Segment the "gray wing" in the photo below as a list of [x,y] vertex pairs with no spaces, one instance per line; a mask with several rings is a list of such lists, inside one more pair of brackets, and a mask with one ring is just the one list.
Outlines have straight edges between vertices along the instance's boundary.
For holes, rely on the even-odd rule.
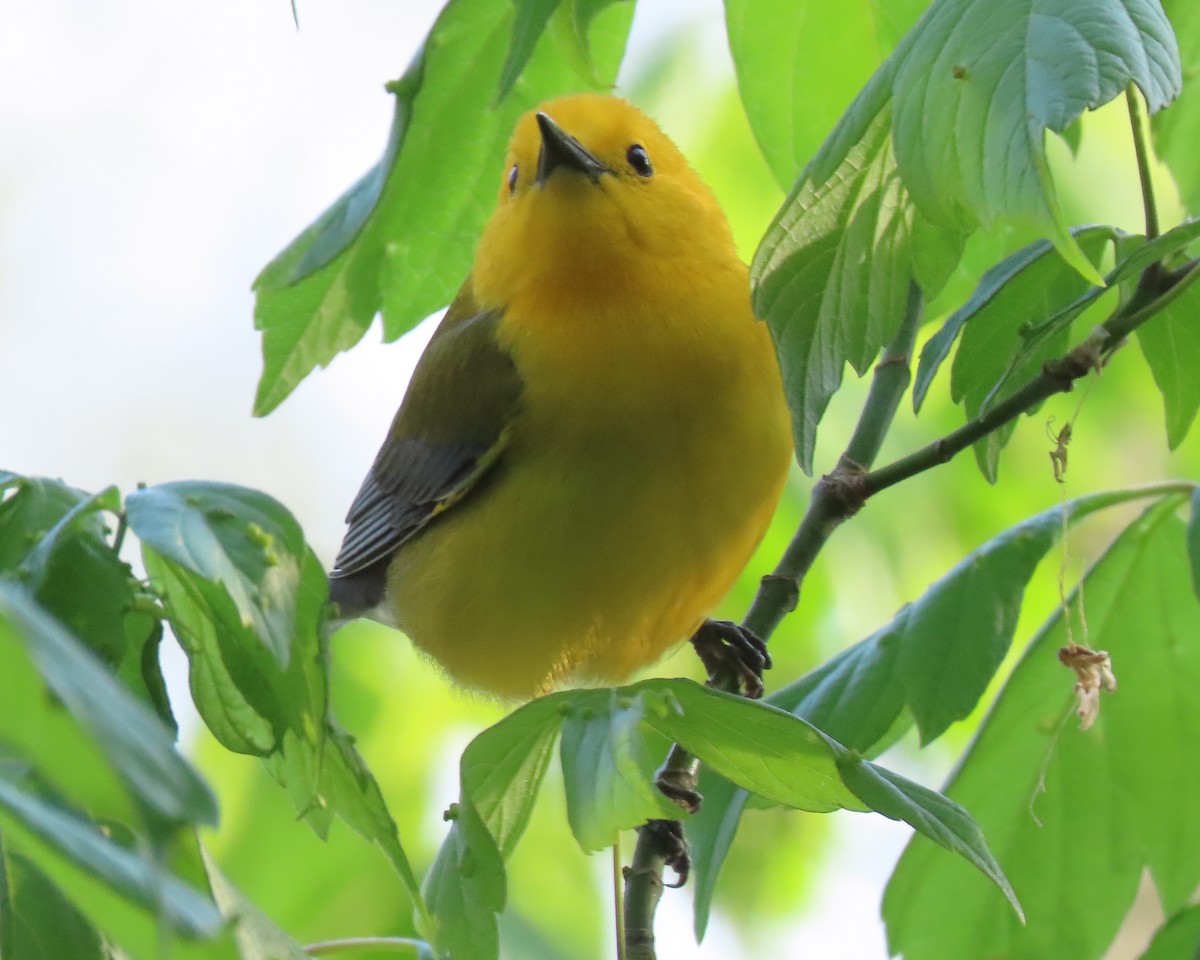
[[501,314],[475,309],[468,280],[423,354],[391,429],[348,513],[348,530],[330,576],[331,599],[338,603],[344,616],[356,616],[383,600],[388,564],[397,549],[470,492],[478,480],[501,457],[507,441],[509,425],[519,406],[521,382],[512,359],[499,345],[494,334]]

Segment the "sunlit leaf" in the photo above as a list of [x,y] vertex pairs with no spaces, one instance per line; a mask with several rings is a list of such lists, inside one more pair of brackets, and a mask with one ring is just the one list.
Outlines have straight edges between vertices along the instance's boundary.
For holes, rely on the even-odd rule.
[[[260,416],[277,406],[314,367],[327,365],[337,353],[357,344],[377,313],[383,312],[386,339],[393,340],[449,301],[470,270],[473,245],[494,202],[503,153],[517,116],[551,95],[582,86],[611,86],[622,55],[634,4],[613,4],[596,16],[595,3],[587,7],[587,57],[579,57],[579,3],[561,7],[550,19],[568,18],[563,29],[542,32],[509,95],[492,109],[512,47],[515,18],[519,11],[533,28],[537,19],[527,2],[517,12],[511,0],[451,0],[443,9],[417,57],[400,79],[388,86],[396,99],[391,131],[382,160],[263,270],[256,281],[256,327],[263,332],[263,370],[254,407]],[[514,65],[525,57],[518,46]]]
[[679,812],[654,785],[654,770],[658,761],[650,756],[640,726],[643,720],[644,704],[641,698],[624,696],[614,690],[596,691],[592,696],[573,700],[562,721],[561,756],[569,824],[577,840],[585,850],[593,851],[612,847],[620,830],[636,828],[650,818],[675,816]]
[[[217,818],[216,802],[207,785],[175,749],[171,735],[144,703],[136,699],[64,628],[41,610],[19,589],[0,582],[0,615],[10,628],[4,644],[20,644],[56,698],[97,745],[133,796],[167,823],[188,822],[215,825]],[[64,730],[61,739],[32,739],[30,757],[35,762],[60,762],[65,758],[48,756],[57,744],[78,743]],[[20,727],[28,725],[33,717],[11,718],[18,725],[12,734],[5,730],[5,739],[12,743]],[[18,686],[12,697],[19,703],[30,695]],[[74,750],[67,756],[87,756]]]
[[1027,911],[1027,928],[998,907],[979,881],[946,857],[936,864],[924,840],[911,841],[889,885],[883,906],[891,950],[913,960],[954,956],[960,960],[1016,955],[1033,960],[1068,957],[1091,960],[1105,951],[1134,897],[1143,868],[1148,868],[1168,914],[1185,905],[1200,880],[1200,825],[1192,814],[1190,798],[1200,789],[1200,768],[1180,761],[1200,734],[1200,702],[1190,694],[1200,679],[1200,646],[1180,639],[1200,633],[1200,608],[1190,586],[1183,525],[1175,516],[1178,496],[1151,507],[1125,531],[1086,577],[1087,633],[1073,606],[1071,637],[1108,652],[1120,685],[1116,693],[1103,695],[1098,722],[1086,733],[1073,724],[1075,676],[1059,663],[1055,650],[1069,639],[1062,616],[1057,614],[1030,646],[989,715],[973,747],[946,791],[976,816]]
[[1059,210],[1044,153],[1045,130],[1062,131],[1086,109],[1102,105],[1135,81],[1146,95],[1152,112],[1164,106],[1179,90],[1180,74],[1175,40],[1156,0],[1107,0],[1085,5],[1059,0],[1039,10],[1022,4],[986,5],[964,0],[936,0],[872,77],[797,182],[759,248],[752,269],[755,308],[775,332],[793,417],[800,466],[810,471],[816,428],[848,362],[861,373],[896,330],[908,281],[915,278],[928,298],[935,295],[960,257],[964,239],[976,226],[1014,223],[1035,226],[1086,279],[1099,283],[1099,274],[1071,236]]
[[525,830],[562,723],[562,710],[570,694],[559,694],[533,701],[474,738],[460,759],[460,800],[446,814],[453,824],[424,883],[426,901],[434,918],[435,933],[426,932],[441,950],[448,951],[457,960],[492,960],[500,955],[495,915],[502,909],[507,899],[504,863]]
[[309,960],[309,955],[238,890],[221,872],[212,858],[205,854],[204,863],[214,898],[223,918],[232,924],[241,960]]
[[780,187],[788,190],[805,164],[873,71],[915,21],[926,5],[925,0],[907,0],[882,4],[867,0],[833,4],[810,0],[726,0],[725,11],[726,26],[741,98],[757,141]]

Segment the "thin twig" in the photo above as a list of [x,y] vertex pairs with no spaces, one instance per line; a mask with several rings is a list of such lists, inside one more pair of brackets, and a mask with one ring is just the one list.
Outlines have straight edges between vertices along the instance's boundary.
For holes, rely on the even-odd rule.
[[1149,156],[1147,118],[1140,95],[1134,85],[1130,84],[1126,91],[1126,100],[1132,131],[1144,208],[1146,240],[1152,240],[1159,235],[1159,224]]
[[612,846],[612,873],[615,925],[617,956],[617,960],[627,960],[625,945],[625,928],[623,895],[624,881],[620,848],[620,835],[618,834]]
[[[427,947],[423,942],[406,938],[392,937],[361,937],[324,941],[307,945],[303,949],[310,956],[327,956],[360,953],[379,953],[385,951],[393,952],[397,956],[406,956],[419,957]],[[400,949],[404,949],[405,953],[399,953]]]

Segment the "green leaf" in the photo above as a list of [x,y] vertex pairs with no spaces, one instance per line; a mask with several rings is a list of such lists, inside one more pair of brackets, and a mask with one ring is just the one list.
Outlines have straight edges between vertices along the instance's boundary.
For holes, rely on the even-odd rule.
[[460,799],[446,814],[453,824],[424,882],[426,901],[435,919],[436,935],[424,930],[436,947],[459,960],[489,960],[500,955],[495,915],[503,908],[507,898],[504,864],[526,828],[557,737],[572,693],[563,693],[530,702],[476,737],[460,758]]
[[316,751],[291,731],[285,734],[281,753],[269,759],[266,766],[288,791],[296,808],[320,836],[326,837],[330,817],[335,814],[366,840],[379,846],[395,870],[415,908],[422,928],[430,927],[430,915],[420,891],[420,885],[400,841],[396,825],[389,812],[379,785],[354,745],[353,739],[331,720],[327,720],[321,751]]
[[[1078,297],[1090,288],[1088,283],[1055,252],[1011,279],[997,295],[979,309],[964,330],[951,371],[951,396],[963,405],[968,419],[975,419],[1037,374],[1045,362],[1068,350],[1070,327],[1064,322],[1055,336],[1043,339],[1035,350],[1025,349],[1022,333],[1043,323],[1050,315],[1065,319],[1064,304],[1078,303]],[[988,482],[996,482],[999,454],[1012,434],[1015,423],[1005,430],[994,432],[975,445],[976,458]],[[1095,262],[1117,233],[1109,227],[1084,228],[1074,236],[1080,249]]]
[[149,861],[115,844],[91,824],[20,789],[8,779],[0,775],[0,822],[4,827],[6,837],[43,870],[55,874],[57,865],[64,860],[74,869],[82,870],[154,916],[161,916],[186,935],[196,937],[214,936],[222,925],[217,910],[205,897]]
[[526,66],[538,41],[544,32],[551,17],[560,4],[562,0],[512,0],[516,8],[509,47],[502,70],[495,101],[497,105],[507,97],[516,81]]
[[[192,689],[197,708],[215,734],[227,748],[261,756],[276,749],[285,731],[290,730],[319,754],[327,709],[327,684],[323,634],[327,583],[320,563],[306,543],[297,522],[282,505],[260,492],[225,484],[182,482],[144,489],[128,497],[129,524],[142,540],[143,559],[154,583],[163,593],[170,623],[190,659]],[[306,786],[312,796],[316,789],[315,780]]]
[[142,601],[149,601],[128,564],[122,561],[111,544],[103,513],[118,513],[122,506],[115,486],[90,497],[57,483],[32,480],[1,507],[19,507],[26,499],[37,505],[39,488],[57,491],[58,495],[25,517],[38,528],[25,531],[37,539],[11,575],[30,589],[36,602],[119,674],[128,687],[153,707],[170,730],[176,730],[158,661],[158,644],[161,638],[161,622],[151,613],[145,612]]
[[1155,151],[1168,166],[1179,189],[1181,203],[1185,209],[1194,210],[1200,208],[1200,169],[1195,161],[1195,144],[1200,141],[1200,87],[1194,81],[1200,70],[1200,9],[1188,0],[1162,0],[1165,13],[1174,27],[1179,45],[1183,74],[1187,81],[1180,96],[1170,107],[1151,118]]
[[[926,744],[937,737],[954,721],[966,717],[974,708],[1010,645],[1027,582],[1063,529],[1062,506],[1047,510],[1006,531],[971,553],[881,630],[845,650],[805,676],[772,694],[765,701],[813,724],[842,745],[860,754],[873,755],[890,745],[917,718]],[[745,791],[709,784],[701,811],[687,823],[696,875],[696,911],[697,934],[702,933],[719,871],[731,843],[748,796]],[[1066,504],[1068,523],[1074,523],[1097,510],[1134,500],[1176,492],[1175,486],[1098,493],[1073,500]]]
[[235,629],[250,628],[283,668],[287,666],[295,636],[299,586],[299,568],[305,549],[303,533],[291,513],[267,495],[244,487],[200,481],[181,481],[140,489],[127,498],[128,523],[144,544],[164,559],[212,586],[221,588],[236,613]]
[[793,417],[799,464],[810,472],[816,428],[848,362],[861,374],[897,329],[909,279],[916,279],[928,300],[936,294],[961,256],[963,240],[975,227],[1011,223],[1035,226],[1086,279],[1099,283],[1099,276],[1063,223],[1043,151],[1044,130],[1061,131],[1085,109],[1105,103],[1136,81],[1154,112],[1178,92],[1180,81],[1175,39],[1155,0],[1101,0],[1085,5],[1059,0],[1037,11],[1027,4],[987,5],[965,0],[936,0],[867,84],[800,177],[757,251],[752,268],[754,306],[774,332]]
[[1140,960],[1193,960],[1200,955],[1200,903],[1183,909],[1168,919],[1158,931],[1146,952],[1142,954]]
[[224,919],[232,924],[241,960],[309,960],[310,955],[277,926],[227,879],[207,852],[202,852],[204,864],[214,899]]
[[693,929],[697,943],[701,942],[706,932],[720,871],[736,836],[742,813],[750,797],[749,793],[701,766],[700,792],[705,799],[699,811],[684,823],[692,861]]
[[[20,643],[54,695],[94,741],[130,791],[139,801],[169,823],[188,822],[216,825],[217,804],[207,785],[174,748],[172,737],[147,706],[133,696],[57,622],[36,607],[20,589],[0,581],[0,616],[11,628],[5,644]],[[49,760],[47,746],[64,740],[31,745],[30,758],[40,764]],[[18,687],[13,696],[25,700],[30,694]],[[14,735],[5,730],[5,739],[11,742]]]
[[1193,589],[1198,599],[1200,599],[1200,487],[1192,493],[1190,501],[1190,510],[1187,528],[1187,543],[1189,562],[1192,577]]
[[[1040,323],[1030,325],[1021,332],[1021,342],[1009,365],[1010,369],[1026,369],[1032,356],[1045,354],[1047,342],[1061,337],[1079,315],[1110,289],[1125,286],[1131,286],[1150,265],[1157,262],[1172,263],[1186,247],[1200,237],[1200,217],[1183,223],[1148,242],[1139,242],[1142,238],[1119,236],[1116,245],[1120,258],[1104,280],[1104,286],[1092,287]],[[1157,302],[1164,305],[1185,289],[1177,285]]]
[[29,860],[8,850],[0,836],[0,948],[5,956],[27,960],[109,960],[96,931],[51,881]]
[[678,744],[731,781],[772,802],[812,812],[830,812],[837,809],[866,810],[851,790],[842,783],[835,751],[822,733],[806,722],[768,705],[707,688],[689,681],[648,680],[627,689],[658,696],[645,705],[645,723]]
[[963,807],[944,796],[858,757],[845,757],[839,761],[839,768],[845,781],[857,795],[875,811],[891,819],[905,822],[913,826],[918,834],[957,854],[976,868],[1002,892],[1019,919],[1024,923],[1024,915],[1020,904],[1001,868],[988,848],[983,832]]
[[812,156],[870,74],[916,20],[926,5],[925,0],[905,0],[882,5],[864,0],[835,4],[798,0],[726,0],[725,9],[726,26],[741,98],[754,135],[777,181],[785,191],[791,187],[805,162]]
[[[640,691],[646,699],[646,723],[677,742],[731,781],[769,800],[800,809],[824,813],[838,808],[858,811],[873,810],[894,819],[900,819],[979,868],[1020,910],[1002,873],[969,815],[957,804],[861,758],[803,720],[771,706],[681,680],[649,681],[624,689]],[[648,698],[652,692],[660,694],[658,704]]]
[[[872,80],[798,181],[761,243],[751,267],[754,308],[774,333],[793,423],[794,440],[800,467],[811,474],[817,427],[833,394],[840,386],[845,362],[864,374],[882,346],[894,337],[905,311],[911,277],[922,279],[926,297],[932,296],[958,260],[965,234],[939,229],[923,221],[899,177],[892,146],[886,75],[881,72]],[[917,246],[926,252],[918,263]]]
[[[942,328],[923,347],[913,387],[913,410],[919,410],[937,370],[949,354],[965,325],[973,321],[968,330],[978,335],[965,338],[958,355],[967,354],[961,365],[956,357],[954,372],[954,399],[959,402],[970,393],[977,409],[1006,371],[1023,327],[1056,314],[1065,304],[1074,301],[1086,284],[1048,241],[1039,240],[1014,252],[985,273],[968,300],[946,320]],[[1076,227],[1070,232],[1092,260],[1098,259],[1105,247],[1123,235],[1118,229],[1106,226]]]
[[1171,300],[1158,315],[1137,329],[1138,343],[1164,399],[1168,445],[1171,450],[1177,448],[1186,436],[1200,406],[1200,378],[1195,374],[1200,368],[1200,293],[1193,282],[1177,297]]
[[[494,202],[504,149],[517,117],[549,96],[569,88],[611,86],[623,51],[634,4],[612,4],[596,16],[602,5],[573,3],[558,10],[526,59],[522,45],[531,38],[543,4],[528,0],[516,11],[511,0],[449,0],[416,58],[401,79],[388,86],[397,99],[387,147],[379,163],[264,269],[256,281],[256,327],[263,332],[263,366],[254,411],[263,416],[280,403],[309,372],[358,342],[378,312],[383,311],[386,339],[393,340],[448,302],[470,270],[473,245]],[[509,95],[493,110],[495,93],[524,59],[524,68]],[[579,57],[579,24],[586,24],[589,56]],[[559,19],[567,21],[562,29],[552,29]]]
[[611,848],[621,830],[635,828],[653,817],[675,817],[679,812],[654,785],[655,760],[650,757],[641,726],[645,707],[641,697],[628,697],[615,690],[603,690],[572,700],[563,720],[560,749],[569,824],[577,840],[586,852]]
[[1190,802],[1200,788],[1200,769],[1183,762],[1200,733],[1200,704],[1192,694],[1200,675],[1200,646],[1180,640],[1200,632],[1200,613],[1185,565],[1185,536],[1176,497],[1159,501],[1128,527],[1085,578],[1088,633],[1072,608],[1073,638],[1109,653],[1121,689],[1104,696],[1097,724],[1084,733],[1072,720],[1075,677],[1059,664],[1055,651],[1069,638],[1060,612],[1034,639],[989,715],[946,794],[973,811],[1027,910],[1028,927],[1021,927],[998,907],[979,882],[951,861],[934,862],[930,846],[915,839],[903,855],[884,898],[890,950],[911,959],[952,957],[964,960],[1002,955],[1038,960],[1067,957],[1092,960],[1107,948],[1134,896],[1143,868],[1148,868],[1168,914],[1182,908],[1200,881],[1200,832]]
[[913,33],[894,75],[896,156],[913,199],[934,223],[972,228],[1008,220],[1035,224],[1084,277],[1097,284],[1100,276],[1071,237],[1059,208],[1044,151],[1044,131],[1064,131],[1086,109],[1093,109],[1115,98],[1132,82],[1141,89],[1153,114],[1178,94],[1182,80],[1176,40],[1157,0],[1100,0],[1086,5],[1060,0],[1039,4],[980,5],[966,0],[940,0],[931,6]]
[[[0,471],[0,574],[16,570],[47,533],[71,510],[89,499],[89,494],[58,481],[47,478],[21,476],[7,471]],[[105,537],[104,521],[98,514],[89,513],[86,522],[87,531],[98,540]]]

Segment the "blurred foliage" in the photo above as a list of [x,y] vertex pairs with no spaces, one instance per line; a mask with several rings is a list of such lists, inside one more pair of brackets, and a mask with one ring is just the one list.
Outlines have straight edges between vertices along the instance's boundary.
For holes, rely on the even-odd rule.
[[[1164,488],[1144,514],[1133,487],[1173,476],[1198,477],[1195,288],[1182,291],[1099,376],[1012,423],[1006,448],[984,451],[984,475],[964,456],[881,494],[830,541],[773,642],[772,702],[833,732],[835,743],[792,716],[672,680],[555,695],[512,712],[451,688],[391,630],[358,622],[325,645],[322,568],[287,509],[263,493],[201,482],[91,495],[59,482],[0,473],[0,955],[30,958],[193,957],[301,956],[300,943],[360,936],[431,939],[458,956],[611,957],[608,859],[584,854],[662,808],[648,778],[669,737],[705,758],[705,811],[692,823],[698,932],[713,911],[729,918],[751,950],[801,911],[840,848],[827,820],[767,806],[876,808],[964,855],[959,859],[914,840],[889,887],[885,909],[891,948],[911,957],[1100,957],[1148,866],[1169,917],[1146,957],[1182,957],[1196,948],[1194,774],[1181,759],[1194,739],[1196,525],[1185,535],[1179,498]],[[1166,2],[1180,49],[1155,0],[1062,4],[1060,22],[1090,14],[1077,42],[1024,30],[1025,6],[999,3],[982,26],[960,0],[937,0],[910,34],[921,4],[825,6],[808,0],[727,0],[726,15],[738,88],[711,80],[694,35],[681,31],[629,75],[626,91],[671,131],[726,207],[740,250],[758,253],[759,295],[783,343],[804,466],[831,470],[864,402],[866,380],[841,381],[845,361],[865,374],[896,317],[890,309],[913,273],[926,284],[925,349],[952,362],[922,370],[920,422],[905,406],[884,443],[884,463],[960,426],[997,398],[1014,370],[1028,372],[1106,319],[1147,262],[1141,194],[1124,103],[1102,104],[1135,80],[1154,111],[1197,69],[1196,16],[1186,4]],[[462,277],[494,191],[495,160],[516,114],[548,94],[611,83],[621,59],[634,3],[591,0],[450,0],[417,60],[397,83],[393,133],[385,158],[260,275],[257,320],[265,335],[260,411],[276,406],[310,370],[356,342],[381,309],[391,339],[446,300]],[[1185,262],[1195,237],[1195,145],[1200,103],[1191,89],[1153,121],[1163,161],[1153,166],[1169,268]],[[1052,657],[1066,630],[1083,637],[1077,613],[1062,617],[1058,578],[1073,582],[1099,556],[1085,583],[1092,642],[1109,650],[1123,685],[1088,733],[1069,725],[1072,676]],[[799,526],[813,485],[797,471],[762,546],[718,614],[738,620]],[[1045,97],[1008,164],[970,171],[927,148],[959,137],[998,152],[1032,93]],[[1098,78],[1067,68],[1017,93],[1002,86],[1004,65],[1036,63],[1047,48],[1069,64],[1102,48],[1120,54]],[[157,656],[166,623],[189,657],[194,704],[167,704]],[[994,700],[995,705],[948,791],[965,809],[847,751],[846,747],[934,778],[962,753]],[[810,321],[838,333],[820,377],[811,381],[787,338]],[[1066,485],[1054,483],[1050,433],[1073,424]],[[660,663],[653,675],[704,679],[689,650]],[[980,279],[1004,259],[1035,266],[1007,274],[987,298]],[[1028,927],[963,859],[1022,899]],[[1044,350],[1020,355],[1029,326],[1057,322]],[[476,131],[448,168],[437,136]],[[1068,494],[1090,518],[1057,540]],[[141,539],[147,580],[128,564],[127,527]],[[170,746],[178,714],[196,768]],[[438,862],[424,888],[441,926],[426,916],[416,877]],[[1116,291],[1093,286],[1089,267],[1109,271]],[[915,718],[929,747],[902,736]],[[816,258],[796,237],[821,237]],[[564,762],[550,761],[561,726]]]

